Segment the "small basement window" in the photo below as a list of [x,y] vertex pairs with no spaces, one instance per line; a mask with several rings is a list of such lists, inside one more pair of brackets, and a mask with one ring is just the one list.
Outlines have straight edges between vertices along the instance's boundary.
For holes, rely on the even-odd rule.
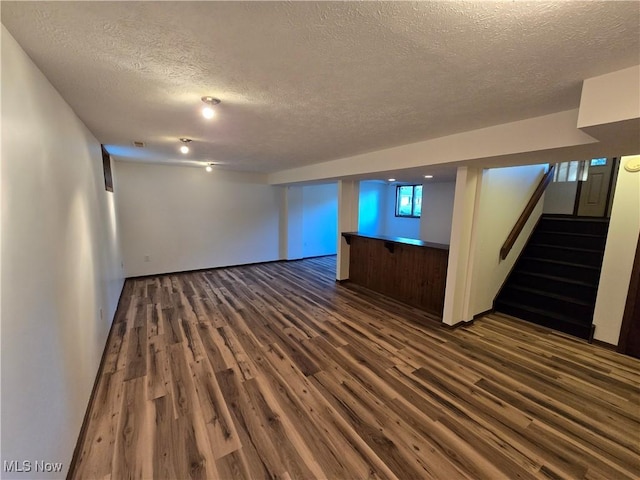
[[587,161],[571,161],[567,162],[557,163],[554,172],[553,182],[567,182],[586,181],[588,173],[588,165]]
[[421,216],[422,198],[422,185],[404,185],[396,187],[396,202],[395,217],[401,217],[418,218]]

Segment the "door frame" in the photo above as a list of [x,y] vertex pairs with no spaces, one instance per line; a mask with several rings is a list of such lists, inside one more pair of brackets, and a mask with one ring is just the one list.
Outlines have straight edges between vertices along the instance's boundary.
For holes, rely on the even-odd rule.
[[[592,217],[595,218],[607,218],[609,215],[612,199],[613,186],[617,180],[617,176],[619,172],[619,157],[606,157],[613,162],[608,188],[606,201],[604,215],[601,217]],[[586,181],[579,180],[577,185],[574,203],[573,214],[574,218],[578,216],[579,203],[583,184]],[[589,162],[592,160],[585,160]]]

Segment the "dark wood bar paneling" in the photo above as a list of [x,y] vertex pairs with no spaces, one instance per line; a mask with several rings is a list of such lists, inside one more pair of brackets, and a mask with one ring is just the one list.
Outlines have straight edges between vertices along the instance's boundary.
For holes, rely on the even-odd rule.
[[350,245],[349,280],[360,285],[436,315],[442,316],[448,259],[448,245],[433,244],[416,240],[382,236],[378,237],[367,236],[355,233],[342,233]]

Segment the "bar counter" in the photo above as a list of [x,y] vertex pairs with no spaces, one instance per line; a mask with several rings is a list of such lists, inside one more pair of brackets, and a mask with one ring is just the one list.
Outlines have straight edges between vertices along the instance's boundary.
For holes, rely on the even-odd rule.
[[355,283],[440,317],[443,310],[449,246],[409,238],[371,235],[357,232],[343,232],[342,235],[350,246],[349,261],[349,280]]

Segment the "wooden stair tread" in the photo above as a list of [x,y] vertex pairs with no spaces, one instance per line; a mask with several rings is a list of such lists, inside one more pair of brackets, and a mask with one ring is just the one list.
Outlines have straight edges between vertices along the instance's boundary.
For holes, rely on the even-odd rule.
[[523,269],[518,271],[519,275],[520,274],[537,277],[543,279],[556,281],[570,284],[588,287],[593,288],[598,287],[595,284],[571,278],[563,277],[530,271]]
[[[580,322],[575,319],[568,316],[541,308],[522,304],[520,303],[507,300],[501,300],[497,303],[504,305],[547,317],[554,320],[564,322],[581,327],[590,326],[592,322]],[[496,310],[501,311],[498,307]]]
[[569,232],[565,231],[551,230],[547,230],[542,227],[537,232],[548,234],[561,235],[567,235],[584,237],[591,238],[606,238],[607,234],[605,233],[600,234],[594,233]]
[[566,302],[584,306],[593,306],[593,303],[584,301],[577,298],[546,291],[530,287],[520,285],[516,284],[513,284],[506,287],[510,289],[523,291]]
[[566,250],[582,252],[587,253],[602,253],[602,249],[592,249],[586,248],[560,245],[545,243],[541,243],[533,241],[526,246],[533,246],[547,248],[553,248]]
[[555,221],[576,222],[583,222],[605,223],[609,224],[609,219],[602,217],[595,217],[575,216],[571,215],[567,216],[556,216],[547,214],[542,216],[543,220]]
[[593,266],[579,263],[556,260],[538,257],[524,255],[522,257],[530,260],[551,263],[561,265],[584,268],[599,271],[600,267]]

